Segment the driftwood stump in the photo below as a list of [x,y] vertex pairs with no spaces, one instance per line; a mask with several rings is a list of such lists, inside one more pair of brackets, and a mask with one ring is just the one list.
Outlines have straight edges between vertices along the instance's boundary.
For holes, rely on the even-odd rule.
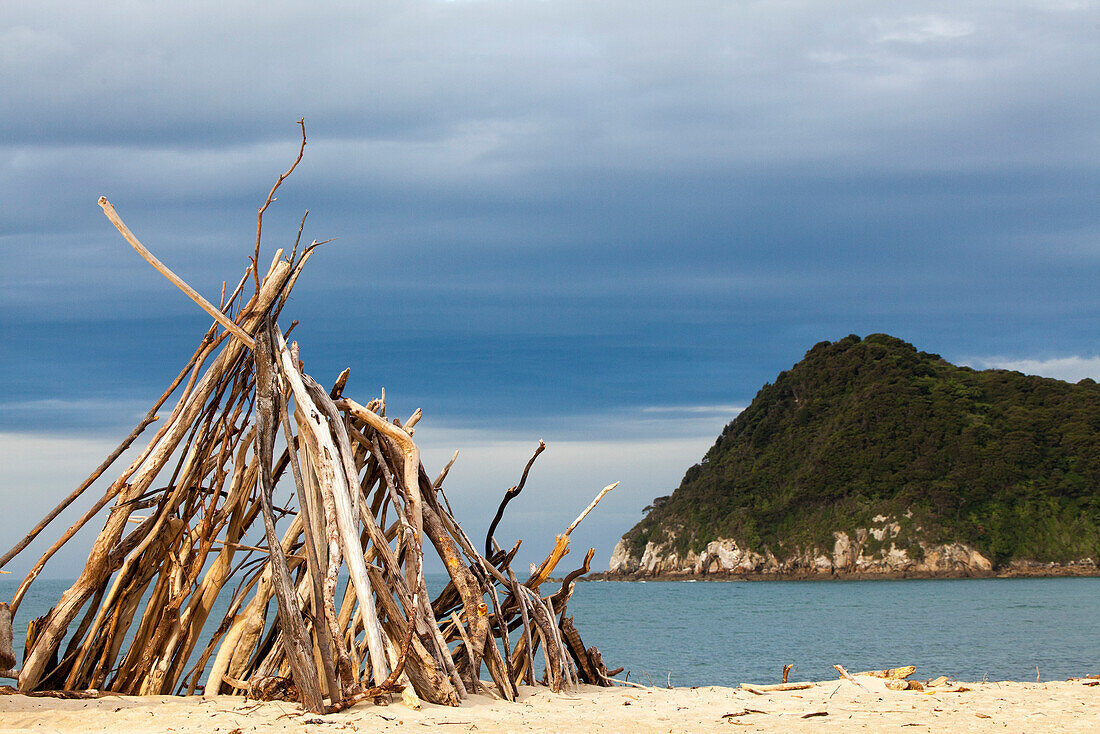
[[15,665],[15,658],[13,644],[13,636],[12,619],[8,603],[0,602],[0,671],[11,670]]

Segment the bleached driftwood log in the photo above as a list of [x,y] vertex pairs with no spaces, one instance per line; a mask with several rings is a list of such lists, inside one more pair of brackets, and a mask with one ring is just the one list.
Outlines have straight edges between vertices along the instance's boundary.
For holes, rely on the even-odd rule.
[[787,682],[789,683],[769,684],[760,685],[741,683],[740,688],[759,695],[772,692],[780,692],[802,690],[813,687],[817,684],[813,682]]
[[899,680],[907,678],[915,673],[916,669],[915,666],[904,666],[900,667],[873,671],[865,671],[859,672],[853,675],[860,676],[866,676],[891,680]]

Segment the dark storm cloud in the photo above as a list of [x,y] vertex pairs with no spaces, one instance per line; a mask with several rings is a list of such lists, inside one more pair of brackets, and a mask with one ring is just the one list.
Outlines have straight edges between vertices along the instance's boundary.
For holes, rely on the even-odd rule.
[[[197,309],[128,249],[94,203],[106,194],[139,237],[184,278],[209,297],[240,275],[254,235],[256,207],[297,150],[296,118],[306,116],[310,138],[305,157],[265,219],[265,257],[290,242],[307,207],[306,239],[339,237],[315,256],[289,307],[309,370],[325,381],[350,364],[356,384],[368,395],[385,385],[398,413],[420,406],[449,423],[530,432],[604,430],[664,433],[639,418],[642,407],[740,405],[819,340],[883,331],[951,358],[1033,364],[1092,364],[1100,305],[1095,288],[1100,262],[1100,142],[1097,131],[1100,8],[1096,2],[928,3],[832,2],[529,2],[235,3],[6,3],[0,10],[0,245],[4,266],[0,273],[0,431],[59,432],[97,427],[121,434],[187,357],[207,324]],[[615,427],[570,416],[616,416]]]

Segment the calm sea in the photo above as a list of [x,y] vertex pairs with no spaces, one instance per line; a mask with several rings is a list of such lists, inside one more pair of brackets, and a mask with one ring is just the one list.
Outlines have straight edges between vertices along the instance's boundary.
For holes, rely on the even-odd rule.
[[[918,667],[918,678],[942,675],[965,680],[1035,680],[1036,670],[1044,681],[1100,672],[1100,578],[1060,578],[1052,579],[760,582],[596,582],[579,584],[568,609],[586,645],[599,647],[609,668],[625,665],[632,681],[683,686],[778,681],[784,663],[795,664],[791,680],[833,678],[837,662],[854,671],[912,664]],[[40,579],[25,600],[15,621],[17,654],[21,654],[27,621],[46,612],[70,582]],[[10,599],[18,580],[0,579],[0,599]],[[438,589],[444,579],[435,576],[431,585]]]

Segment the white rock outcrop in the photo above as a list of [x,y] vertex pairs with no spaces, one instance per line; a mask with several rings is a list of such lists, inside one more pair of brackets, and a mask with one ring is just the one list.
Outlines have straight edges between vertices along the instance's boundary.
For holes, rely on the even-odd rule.
[[674,538],[660,544],[648,541],[640,557],[631,556],[625,541],[619,541],[612,554],[609,569],[613,573],[628,575],[672,574],[676,575],[735,574],[779,574],[826,575],[851,573],[868,574],[986,574],[992,571],[992,562],[973,548],[962,543],[934,544],[916,541],[922,551],[919,558],[910,557],[910,543],[901,548],[895,543],[903,528],[895,518],[879,515],[874,517],[872,527],[855,529],[851,535],[844,531],[835,531],[833,549],[812,548],[790,555],[781,561],[767,548],[758,549],[743,548],[733,539],[712,540],[700,553],[689,552],[682,556],[672,549]]

